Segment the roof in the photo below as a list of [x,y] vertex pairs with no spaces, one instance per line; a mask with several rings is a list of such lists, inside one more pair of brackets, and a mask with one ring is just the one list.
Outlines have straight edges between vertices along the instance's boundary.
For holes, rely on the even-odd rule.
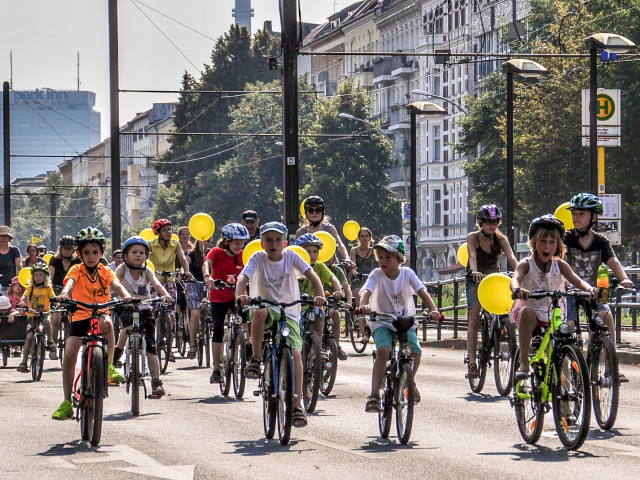
[[460,270],[465,268],[462,264],[458,263],[455,264],[439,270],[439,274],[451,274],[456,273]]

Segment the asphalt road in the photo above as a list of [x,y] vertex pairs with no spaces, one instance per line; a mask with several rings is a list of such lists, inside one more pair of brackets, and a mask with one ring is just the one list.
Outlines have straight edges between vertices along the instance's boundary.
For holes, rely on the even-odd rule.
[[293,430],[291,443],[284,448],[277,440],[264,440],[260,398],[250,395],[258,382],[250,381],[243,401],[220,397],[218,386],[208,384],[209,370],[195,367],[195,361],[179,358],[163,379],[168,395],[160,400],[143,400],[139,417],[133,419],[124,387],[111,388],[105,407],[102,443],[95,449],[79,441],[79,425],[74,421],[55,422],[50,416],[62,400],[60,364],[47,360],[42,382],[30,382],[30,376],[15,371],[19,359],[11,359],[8,367],[0,370],[1,479],[138,479],[149,478],[186,479],[209,479],[356,478],[488,478],[492,477],[527,478],[636,478],[640,463],[640,368],[626,365],[623,370],[631,382],[623,386],[618,420],[613,431],[604,432],[592,427],[589,438],[579,452],[567,452],[556,437],[551,413],[547,415],[545,432],[537,446],[526,445],[519,435],[511,403],[497,394],[491,375],[482,395],[471,394],[465,377],[461,351],[427,348],[423,351],[423,364],[417,377],[423,401],[417,406],[411,443],[403,447],[395,437],[395,424],[387,441],[379,437],[376,415],[363,412],[370,385],[371,361],[370,350],[359,356],[346,344],[349,360],[340,363],[337,382],[331,397],[320,399],[316,413],[309,415],[309,427]]

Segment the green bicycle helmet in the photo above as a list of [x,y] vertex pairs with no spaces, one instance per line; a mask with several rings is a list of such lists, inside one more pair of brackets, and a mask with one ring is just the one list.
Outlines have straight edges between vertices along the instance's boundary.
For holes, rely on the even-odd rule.
[[49,276],[50,272],[49,268],[47,264],[42,262],[37,263],[31,267],[31,272],[32,276],[35,272],[39,271],[41,271],[46,274],[45,275]]
[[75,237],[75,244],[76,248],[81,248],[85,244],[90,242],[98,244],[101,248],[104,253],[105,245],[105,239],[104,235],[101,231],[96,228],[92,227],[88,227],[81,230]]
[[570,205],[566,208],[571,211],[576,210],[587,210],[592,211],[598,214],[603,214],[603,205],[601,200],[595,195],[588,193],[579,193],[573,197],[570,201]]

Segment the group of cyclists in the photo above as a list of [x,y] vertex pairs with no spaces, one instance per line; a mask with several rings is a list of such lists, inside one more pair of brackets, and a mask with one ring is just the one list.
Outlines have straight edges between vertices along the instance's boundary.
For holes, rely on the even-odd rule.
[[[405,244],[399,236],[389,235],[374,243],[371,231],[365,227],[358,232],[358,244],[349,252],[325,213],[325,201],[314,195],[304,200],[305,224],[295,233],[295,244],[307,251],[309,263],[292,249],[285,249],[290,235],[285,225],[274,220],[260,225],[255,210],[244,211],[241,222],[224,225],[215,246],[209,246],[212,239],[200,240],[191,246],[188,228],[182,227],[174,239],[172,222],[164,218],[155,221],[152,228],[155,238],[149,241],[137,235],[126,240],[110,266],[104,259],[105,237],[98,229],[87,227],[74,236],[63,236],[48,265],[29,246],[24,268],[31,268],[31,284],[16,297],[12,288],[20,283],[14,279],[5,284],[12,309],[27,307],[32,311],[48,311],[50,299],[61,301],[73,299],[89,303],[104,303],[114,294],[126,303],[158,296],[174,307],[178,296],[176,271],[181,270],[189,281],[184,284],[184,307],[190,311],[190,346],[186,358],[196,358],[196,337],[203,301],[210,305],[208,312],[213,328],[213,366],[210,383],[220,382],[225,316],[236,309],[249,306],[253,297],[280,303],[293,303],[306,293],[312,300],[312,307],[287,307],[283,324],[289,329],[286,341],[293,350],[294,372],[293,427],[307,426],[306,414],[301,405],[302,369],[300,325],[310,308],[324,308],[329,293],[336,302],[346,301],[346,308],[358,307],[363,342],[370,342],[363,327],[368,315],[378,314],[377,321],[368,323],[376,348],[370,392],[364,406],[367,412],[381,411],[380,391],[395,332],[394,323],[383,315],[398,317],[416,316],[416,294],[434,321],[441,317],[423,282],[405,263]],[[569,205],[574,227],[566,231],[563,223],[550,213],[534,219],[529,228],[530,257],[517,261],[506,237],[499,230],[502,214],[495,204],[482,205],[476,215],[478,229],[467,236],[469,259],[466,268],[466,294],[468,306],[468,378],[478,377],[478,365],[474,362],[481,306],[478,297],[478,285],[486,275],[500,271],[500,259],[503,253],[514,272],[510,285],[515,303],[509,316],[519,328],[520,360],[516,380],[529,376],[529,346],[534,328],[549,324],[549,299],[530,299],[531,291],[564,289],[568,282],[596,297],[596,274],[601,263],[605,263],[625,287],[633,287],[606,237],[592,230],[604,208],[598,196],[586,193],[573,196]],[[64,352],[63,375],[63,401],[52,417],[61,420],[73,417],[71,396],[78,350],[89,328],[87,311],[70,312],[70,328]],[[247,341],[246,378],[256,379],[261,376],[263,335],[272,323],[281,321],[278,309],[263,306],[242,312]],[[125,380],[117,368],[132,321],[131,313],[118,313],[123,327],[119,338],[115,338],[111,311],[100,313],[100,330],[107,340],[109,381],[117,383]],[[153,396],[160,397],[165,394],[156,350],[154,317],[149,307],[140,306],[140,323],[144,332]],[[60,315],[57,311],[46,322],[50,359],[56,359],[55,339],[60,325]],[[317,260],[324,243],[317,232],[327,232],[335,239],[337,254],[327,262]],[[420,364],[421,351],[415,322],[407,337],[415,374]],[[244,265],[242,252],[247,242],[260,238],[263,250],[254,253]],[[612,316],[606,304],[598,303],[598,310],[608,327],[611,338],[616,338]],[[333,338],[340,340],[341,312],[335,307],[326,312],[333,322]],[[12,237],[9,227],[0,227],[0,256],[8,254],[7,246]],[[30,328],[18,371],[27,371],[27,355],[33,334]],[[575,323],[577,317],[575,305],[567,305],[567,321]],[[347,361],[347,354],[338,346],[338,359]],[[323,326],[320,320],[313,326],[321,337]],[[414,384],[414,401],[420,402],[420,394]],[[156,272],[150,270],[146,260],[151,260]],[[171,319],[175,325],[175,307]]]

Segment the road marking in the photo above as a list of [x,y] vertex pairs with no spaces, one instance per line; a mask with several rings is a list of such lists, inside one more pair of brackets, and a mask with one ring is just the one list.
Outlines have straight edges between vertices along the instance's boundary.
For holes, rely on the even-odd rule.
[[[611,440],[601,439],[596,439],[588,437],[585,445],[593,445],[597,447],[614,450],[618,450],[617,454],[638,457],[640,457],[640,447],[618,443]],[[543,436],[550,438],[558,438],[557,433],[553,432],[544,432]]]
[[203,413],[207,415],[240,423],[248,424],[249,423],[256,423],[256,421],[252,420],[246,418],[233,415],[230,415],[219,412],[215,412],[211,410],[201,409],[194,409],[197,411]]
[[353,449],[348,447],[344,445],[333,442],[312,437],[303,437],[299,439],[299,440],[308,442],[347,453],[361,457],[373,459],[384,459],[385,457]]
[[48,456],[46,465],[48,466],[60,468],[75,469],[79,469],[76,466],[59,457],[49,457]]

